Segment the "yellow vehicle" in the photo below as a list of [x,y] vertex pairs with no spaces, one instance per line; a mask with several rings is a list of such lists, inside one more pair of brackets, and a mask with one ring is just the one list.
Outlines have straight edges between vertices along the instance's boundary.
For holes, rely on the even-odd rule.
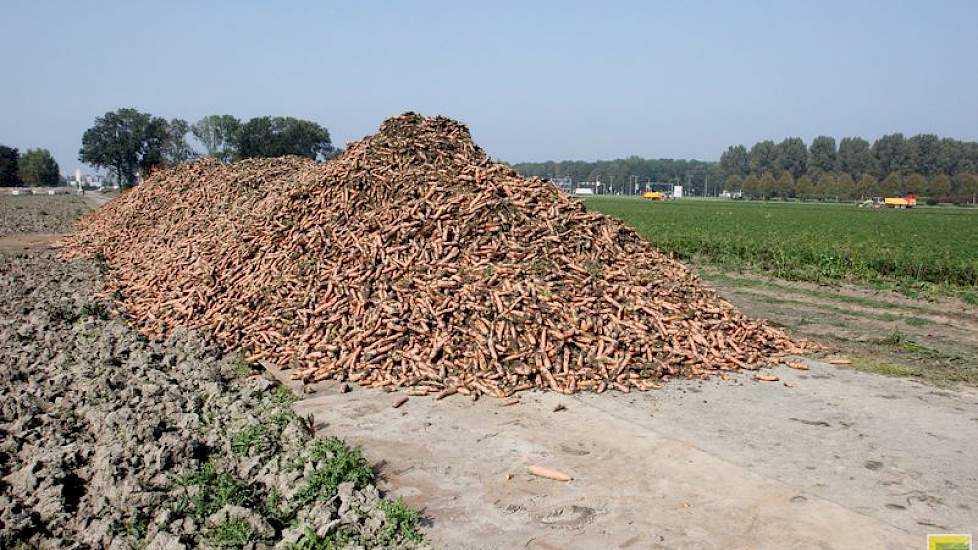
[[886,197],[884,200],[884,206],[891,208],[911,208],[916,206],[916,199],[914,194],[910,193],[902,197]]
[[858,206],[862,207],[869,206],[873,208],[913,208],[916,204],[916,198],[913,193],[909,193],[902,197],[874,197],[870,200],[865,201]]
[[654,201],[663,201],[668,199],[668,195],[664,192],[648,191],[643,194],[641,198]]

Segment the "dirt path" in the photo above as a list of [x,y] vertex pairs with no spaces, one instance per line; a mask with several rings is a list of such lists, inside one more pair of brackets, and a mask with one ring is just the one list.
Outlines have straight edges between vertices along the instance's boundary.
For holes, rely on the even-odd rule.
[[62,234],[42,233],[23,233],[4,236],[0,236],[0,251],[8,251],[25,250],[37,248],[51,248],[62,236]]
[[768,319],[800,337],[812,339],[852,357],[857,368],[877,373],[913,377],[939,384],[965,383],[978,387],[978,306],[951,299],[915,300],[890,292],[840,285],[832,287],[767,279],[762,277],[702,271],[703,279],[750,316]]
[[[972,496],[978,493],[978,470],[970,459],[978,452],[978,392],[940,390],[910,381],[873,375],[813,362],[809,371],[781,369],[776,373],[795,387],[757,382],[744,375],[730,382],[677,382],[649,394],[564,395],[535,393],[508,407],[495,400],[413,398],[399,409],[390,407],[396,395],[363,390],[341,395],[331,385],[322,385],[295,406],[299,415],[313,414],[317,428],[342,435],[386,459],[382,466],[387,488],[424,510],[432,520],[430,534],[436,548],[766,548],[801,547],[840,548],[898,548],[923,546],[927,532],[971,532],[978,523]],[[569,472],[575,479],[567,484],[535,478],[525,472],[529,464],[541,464]]]

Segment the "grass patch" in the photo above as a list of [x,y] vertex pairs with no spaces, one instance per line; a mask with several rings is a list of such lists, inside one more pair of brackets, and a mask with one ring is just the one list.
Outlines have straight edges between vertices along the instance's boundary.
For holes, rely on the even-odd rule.
[[941,351],[918,343],[908,338],[904,335],[894,330],[894,332],[883,338],[876,340],[876,343],[898,349],[898,350],[927,359],[936,360],[954,360],[959,358],[956,356],[947,354]]
[[253,528],[247,523],[237,518],[229,518],[207,530],[206,537],[209,543],[217,547],[226,548],[240,548],[258,539],[257,535]]
[[852,358],[852,364],[853,368],[866,372],[895,377],[921,377],[923,373],[920,368],[873,359],[861,358]]

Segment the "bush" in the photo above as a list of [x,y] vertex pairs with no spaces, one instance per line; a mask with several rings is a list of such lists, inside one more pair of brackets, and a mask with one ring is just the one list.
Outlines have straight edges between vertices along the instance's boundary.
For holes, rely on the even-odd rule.
[[925,202],[926,205],[931,206],[937,206],[939,203],[938,199],[934,198],[927,198]]

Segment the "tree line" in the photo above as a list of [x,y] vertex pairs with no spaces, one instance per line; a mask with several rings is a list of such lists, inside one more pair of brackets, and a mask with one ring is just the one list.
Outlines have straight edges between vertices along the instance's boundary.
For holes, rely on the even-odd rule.
[[26,185],[31,186],[57,186],[62,180],[58,164],[48,150],[42,148],[30,149],[21,154],[17,148],[0,145],[0,186],[6,187]]
[[107,169],[121,186],[130,187],[141,177],[160,167],[170,166],[202,156],[187,140],[190,134],[204,147],[203,155],[215,158],[223,162],[230,162],[248,158],[296,155],[316,160],[325,159],[336,153],[327,130],[316,122],[289,117],[258,116],[244,122],[230,115],[209,115],[192,124],[178,118],[169,120],[129,108],[123,108],[96,118],[94,125],[84,133],[79,154],[80,160],[94,166]]
[[676,159],[647,159],[635,156],[623,159],[607,160],[590,162],[586,161],[563,161],[527,162],[512,164],[513,168],[525,176],[557,179],[568,177],[575,183],[600,181],[614,189],[616,192],[631,193],[635,192],[635,182],[639,183],[640,189],[645,189],[643,185],[647,182],[684,185],[687,193],[696,195],[717,194],[722,185],[722,175],[716,162]]
[[805,198],[826,198],[851,199],[887,194],[916,193],[940,199],[976,199],[974,186],[978,178],[978,143],[939,137],[933,134],[921,134],[906,138],[900,132],[883,136],[871,144],[861,137],[845,137],[837,145],[834,137],[818,136],[808,145],[799,137],[787,138],[778,143],[768,140],[755,143],[749,150],[743,145],[730,146],[721,156],[719,166],[724,178],[724,189],[733,192],[742,192],[752,197],[791,196]]

